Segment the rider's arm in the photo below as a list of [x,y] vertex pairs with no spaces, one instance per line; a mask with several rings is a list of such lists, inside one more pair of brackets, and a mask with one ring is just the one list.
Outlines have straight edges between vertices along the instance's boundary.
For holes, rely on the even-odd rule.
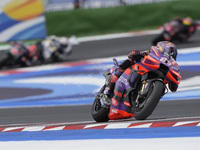
[[137,49],[133,50],[130,54],[129,52],[128,58],[132,63],[139,62],[142,57],[141,52],[138,50]]
[[128,59],[124,60],[124,61],[120,63],[119,68],[120,69],[123,71],[125,70],[132,65],[131,61]]
[[132,65],[136,64],[135,63],[140,61],[144,54],[148,54],[148,51],[142,52],[140,52],[140,51],[136,49],[134,50],[130,53],[129,52],[128,59],[122,62],[119,66],[120,69],[124,70],[131,66]]

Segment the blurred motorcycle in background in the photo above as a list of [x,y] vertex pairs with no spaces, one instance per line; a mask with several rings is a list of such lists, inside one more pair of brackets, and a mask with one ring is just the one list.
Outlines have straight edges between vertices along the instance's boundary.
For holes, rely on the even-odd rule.
[[186,42],[196,31],[200,26],[200,21],[194,21],[189,17],[185,17],[187,18],[176,18],[166,23],[161,27],[162,31],[158,36],[153,39],[152,44],[152,45],[156,45],[159,41],[169,41],[173,42],[177,41],[182,42]]
[[77,41],[75,36],[71,36],[70,38],[65,37],[49,36],[44,40],[42,41],[37,43],[37,46],[40,47],[40,50],[42,54],[42,61],[45,62],[53,62],[66,61],[67,56],[69,56],[72,52],[72,46],[78,44],[78,41]]
[[69,56],[72,52],[72,47],[73,45],[77,45],[79,43],[74,35],[69,38],[65,37],[50,36],[48,37],[42,41],[38,42],[35,44],[30,44],[30,45],[23,43],[25,42],[19,41],[11,42],[11,43],[10,47],[4,50],[1,50],[0,63],[0,69],[14,68],[19,67],[26,67],[44,64],[47,63],[57,62],[62,61],[66,61],[67,56]]
[[25,67],[32,66],[40,64],[39,55],[39,51],[38,53],[37,46],[34,44],[30,45],[26,45],[22,42],[11,42],[11,46],[8,50],[4,50],[4,53],[1,53],[2,55],[0,59],[0,67],[1,69],[5,68],[20,67]]

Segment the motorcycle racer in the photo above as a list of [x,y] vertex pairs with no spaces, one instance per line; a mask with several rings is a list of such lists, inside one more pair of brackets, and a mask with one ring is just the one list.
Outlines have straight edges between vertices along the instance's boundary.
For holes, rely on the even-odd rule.
[[173,20],[178,22],[179,28],[180,35],[179,33],[178,37],[179,41],[183,41],[192,35],[195,31],[195,25],[193,19],[189,17],[183,18],[178,17],[174,19]]
[[152,44],[152,45],[156,45],[159,41],[175,41],[184,42],[188,40],[195,32],[200,25],[199,21],[193,21],[193,19],[189,17],[183,18],[178,17],[171,20],[164,24],[162,29],[163,29],[162,33],[157,36],[153,39]]
[[31,62],[29,57],[29,53],[28,48],[22,41],[17,42],[13,41],[15,42],[11,42],[11,47],[10,51],[12,51],[12,53],[16,59],[17,63],[18,63],[23,66],[23,65],[27,66],[31,66],[32,63]]
[[67,37],[60,37],[54,36],[50,36],[48,37],[40,43],[37,44],[40,45],[41,45],[42,51],[42,55],[44,60],[52,61],[56,61],[65,60],[65,57],[71,54],[72,50],[72,46]]
[[[137,71],[135,71],[130,67],[135,64],[136,63],[140,62],[144,55],[148,55],[150,51],[156,51],[160,53],[165,54],[171,58],[169,59],[173,59],[173,63],[175,64],[176,63],[177,51],[176,46],[172,43],[167,41],[163,41],[158,43],[157,44],[156,46],[152,46],[151,49],[144,52],[140,52],[139,50],[134,50],[128,55],[128,59],[122,62],[119,66],[119,67],[112,76],[111,75],[109,81],[106,85],[102,99],[104,103],[104,107],[106,108],[110,108],[110,112],[109,117],[111,119],[117,119],[128,118],[133,117],[133,114],[131,110],[131,105],[127,102],[124,101],[123,104],[126,109],[126,111],[114,108],[114,106],[118,103],[122,103],[120,102],[124,94],[123,87],[120,87],[124,84],[126,84],[127,80],[125,80],[120,76],[128,71],[125,69],[130,68],[129,70],[133,70],[133,72],[131,76],[133,77],[132,84],[133,82],[132,87],[135,87],[137,83],[141,76]],[[173,82],[169,82],[168,85],[169,89],[173,92],[176,92],[177,89],[179,85]],[[113,92],[113,96],[111,98],[111,96]]]

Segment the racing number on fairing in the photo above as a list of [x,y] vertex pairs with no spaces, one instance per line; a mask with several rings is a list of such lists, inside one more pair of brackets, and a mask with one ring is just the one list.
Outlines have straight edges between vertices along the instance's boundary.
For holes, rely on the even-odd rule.
[[171,66],[171,62],[165,57],[163,57],[159,60],[164,63],[165,63],[169,66]]

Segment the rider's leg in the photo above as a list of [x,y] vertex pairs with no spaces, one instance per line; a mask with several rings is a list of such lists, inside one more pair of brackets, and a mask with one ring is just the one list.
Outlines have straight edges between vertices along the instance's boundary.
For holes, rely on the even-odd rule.
[[131,88],[134,89],[141,75],[140,75],[135,71],[132,69],[127,69],[121,76],[116,83],[116,85],[114,91],[114,96],[113,96],[111,105],[110,110],[109,118],[112,120],[119,119],[130,118],[134,116],[133,113],[132,106],[131,102],[129,98],[129,92]]
[[106,86],[105,91],[104,89],[104,94],[102,98],[105,106],[106,106],[110,107],[111,105],[111,96],[114,90],[115,84],[116,82],[123,72],[121,69],[117,69],[119,70],[116,70],[115,74],[112,75],[109,80],[110,80]]
[[113,94],[113,89],[114,91],[115,84],[118,79],[126,69],[132,65],[130,61],[131,60],[126,59],[128,60],[123,61],[119,66],[119,67],[111,77],[110,81],[105,89],[104,94],[106,94],[109,98],[112,92]]
[[120,76],[118,76],[115,74],[114,73],[111,77],[110,81],[106,87],[104,91],[104,94],[108,96],[109,98],[113,92],[115,84],[119,77]]
[[105,90],[104,91],[103,100],[105,105],[107,106],[111,106],[111,96],[113,93],[115,86],[115,84],[120,76],[121,76],[124,71],[125,70],[132,65],[130,61],[131,60],[126,59],[128,60],[123,61],[119,66],[119,67],[111,77],[110,81],[109,82],[106,86]]

